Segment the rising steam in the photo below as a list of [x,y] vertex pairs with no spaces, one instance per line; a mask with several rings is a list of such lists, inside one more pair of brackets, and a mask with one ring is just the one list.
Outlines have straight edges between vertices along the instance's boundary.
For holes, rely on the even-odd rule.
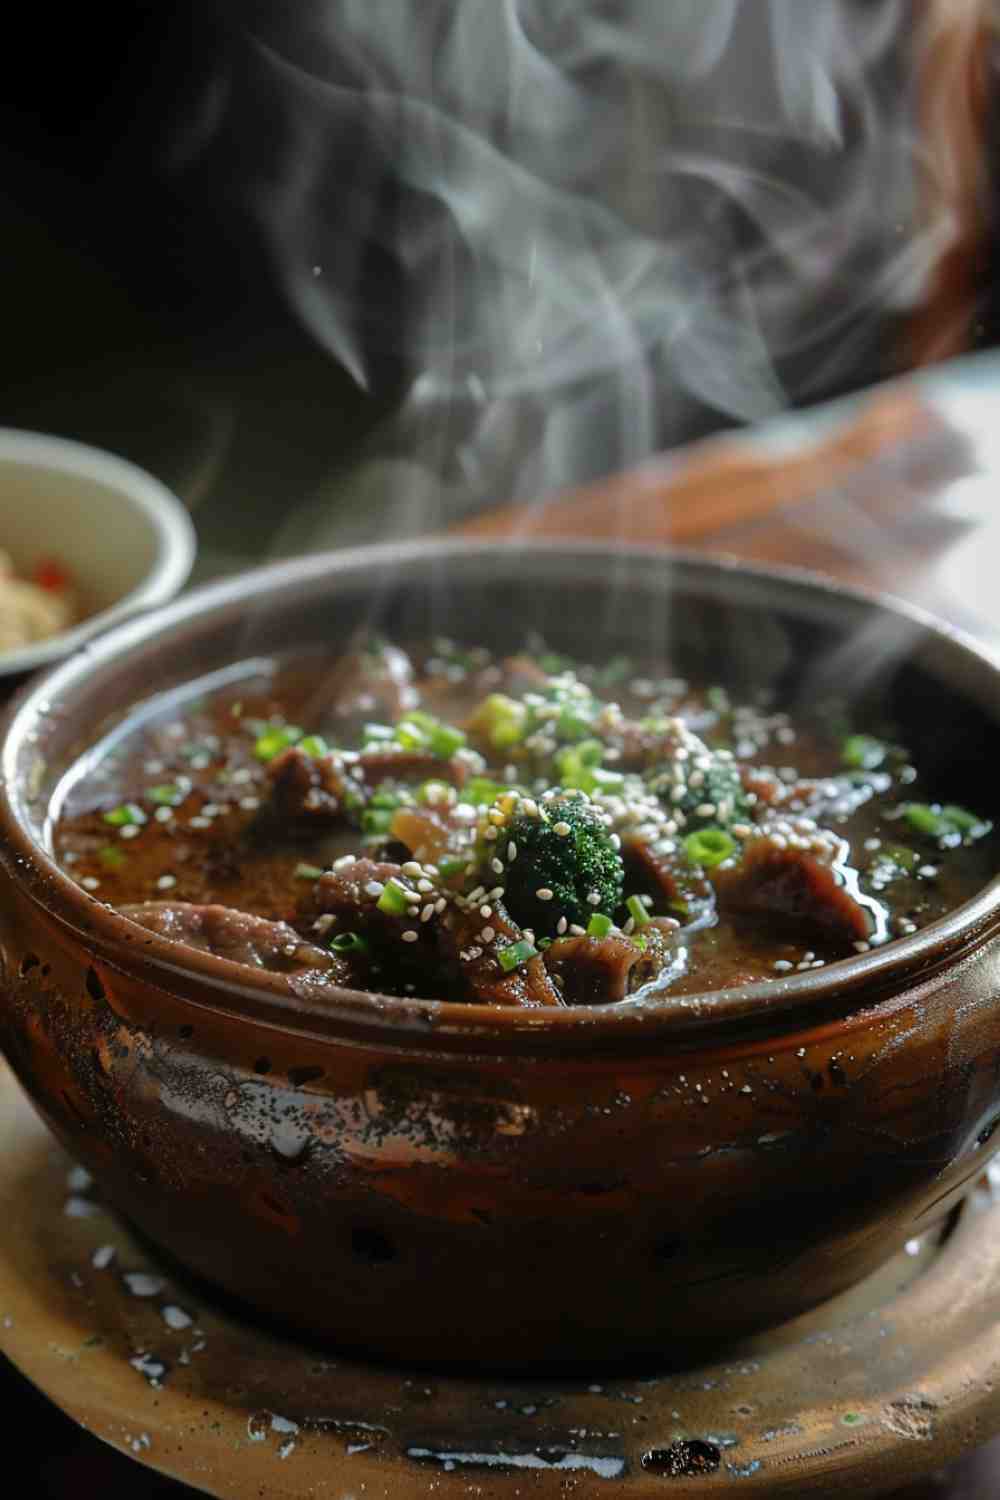
[[[922,223],[918,198],[921,151],[914,123],[913,6],[890,0],[483,0],[303,0],[238,7],[244,42],[219,126],[237,133],[251,119],[269,144],[249,157],[251,199],[287,295],[313,334],[363,385],[376,382],[387,358],[399,362],[408,383],[402,413],[377,444],[384,461],[372,478],[372,503],[398,506],[397,530],[417,531],[484,501],[532,496],[632,464],[653,451],[724,423],[759,420],[792,401],[820,398],[878,359],[893,319],[917,303],[956,230],[944,212]],[[372,511],[358,524],[370,535]]]

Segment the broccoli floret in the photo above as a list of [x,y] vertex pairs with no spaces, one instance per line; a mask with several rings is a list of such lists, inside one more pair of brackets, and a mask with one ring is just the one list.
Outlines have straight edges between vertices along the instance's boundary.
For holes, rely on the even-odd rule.
[[749,821],[751,808],[741,780],[737,764],[729,757],[706,747],[703,754],[682,763],[685,774],[683,780],[676,777],[673,765],[658,766],[646,776],[650,788],[666,803],[686,831],[695,831],[705,827],[728,828],[734,823]]
[[[537,804],[537,813],[526,811],[519,801],[499,832],[495,847],[500,852],[506,867],[503,879],[505,905],[519,925],[533,930],[538,936],[556,934],[561,919],[585,927],[596,912],[612,917],[623,901],[624,864],[599,813],[583,795],[570,793]],[[508,856],[511,844],[515,851],[513,860]]]

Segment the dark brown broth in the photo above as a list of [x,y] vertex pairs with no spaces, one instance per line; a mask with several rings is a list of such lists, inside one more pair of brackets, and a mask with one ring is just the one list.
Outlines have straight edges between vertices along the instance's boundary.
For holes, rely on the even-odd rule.
[[[256,676],[195,699],[196,685],[183,714],[175,708],[142,710],[108,752],[81,766],[58,813],[53,838],[56,856],[86,889],[113,906],[146,901],[214,903],[293,923],[308,880],[296,871],[301,864],[326,867],[342,854],[361,851],[361,834],[348,825],[322,831],[278,826],[266,817],[268,769],[255,754],[255,721],[298,723],[344,748],[355,746],[366,711],[337,716],[330,702],[330,673],[313,664],[276,666],[272,677]],[[908,770],[888,790],[845,816],[825,817],[823,823],[851,842],[850,863],[867,879],[886,845],[906,844],[921,855],[917,874],[896,879],[879,892],[891,937],[920,928],[968,899],[983,885],[995,867],[992,836],[946,851],[917,838],[893,815],[901,800],[924,801],[919,782]],[[740,764],[778,768],[784,776],[836,777],[844,773],[838,741],[815,726],[793,723],[779,711],[748,709],[736,723],[718,707],[717,689],[695,689],[677,682],[665,693],[663,670],[651,669],[596,695],[619,702],[626,715],[642,715],[654,700],[686,720],[710,744],[729,741]],[[711,924],[679,931],[669,993],[709,990],[818,967],[850,953],[852,944],[797,935],[785,921],[717,915]],[[421,705],[443,720],[460,725],[491,685],[491,669],[447,672],[439,666],[417,679]],[[191,783],[177,807],[158,807],[149,790],[174,784],[180,777]],[[118,827],[107,822],[108,813],[128,802],[140,806],[147,821]],[[411,990],[412,985],[385,983],[385,989]],[[490,771],[502,776],[502,762]]]

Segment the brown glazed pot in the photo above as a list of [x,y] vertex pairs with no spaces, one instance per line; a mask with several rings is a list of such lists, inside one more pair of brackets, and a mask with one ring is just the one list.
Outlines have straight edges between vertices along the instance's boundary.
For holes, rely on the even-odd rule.
[[985,651],[901,605],[833,587],[817,579],[651,550],[577,546],[427,543],[336,554],[277,566],[203,591],[105,637],[26,692],[7,719],[3,758],[0,1036],[13,1068],[52,1130],[97,1177],[113,1205],[181,1263],[270,1315],[329,1341],[399,1358],[516,1367],[683,1356],[688,1340],[731,1335],[782,1320],[846,1288],[951,1209],[983,1164],[1000,1110],[1000,882],[920,934],[827,968],[741,989],[607,1009],[513,1010],[335,992],[321,1003],[277,977],[185,949],[134,926],[64,876],[46,854],[45,819],[62,772],[130,704],[235,663],[326,641],[331,651],[364,614],[403,638],[445,631],[464,639],[520,644],[527,627],[586,657],[635,646],[744,691],[768,683],[790,707],[838,688],[889,707],[944,794],[995,812],[1000,673]]

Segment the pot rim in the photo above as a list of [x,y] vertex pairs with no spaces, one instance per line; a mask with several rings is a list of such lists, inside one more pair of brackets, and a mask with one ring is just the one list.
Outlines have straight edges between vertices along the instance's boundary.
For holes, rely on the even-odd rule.
[[[374,544],[271,563],[206,585],[139,619],[123,622],[23,688],[0,719],[0,841],[8,878],[101,958],[124,970],[135,969],[205,1009],[256,1020],[305,1037],[387,1038],[458,1049],[534,1051],[598,1050],[598,1041],[631,1049],[660,1037],[705,1043],[707,1030],[767,1031],[804,1009],[806,1030],[826,1029],[832,1015],[869,1007],[913,973],[922,977],[980,944],[1000,922],[1000,875],[969,900],[916,933],[816,970],[727,989],[658,998],[615,1006],[526,1009],[382,995],[333,986],[307,990],[283,976],[195,950],[149,932],[81,888],[56,863],[32,832],[27,796],[17,773],[18,760],[52,702],[69,690],[81,689],[93,667],[114,665],[163,632],[253,596],[281,594],[311,582],[390,564],[415,564],[507,555],[520,544],[516,537],[499,541],[436,539]],[[729,555],[710,555],[687,549],[601,542],[531,540],[532,551],[555,558],[659,561],[725,577],[739,575],[767,584],[889,614],[981,663],[1000,679],[1000,654],[967,633],[896,597],[829,579],[804,568],[750,563]]]

